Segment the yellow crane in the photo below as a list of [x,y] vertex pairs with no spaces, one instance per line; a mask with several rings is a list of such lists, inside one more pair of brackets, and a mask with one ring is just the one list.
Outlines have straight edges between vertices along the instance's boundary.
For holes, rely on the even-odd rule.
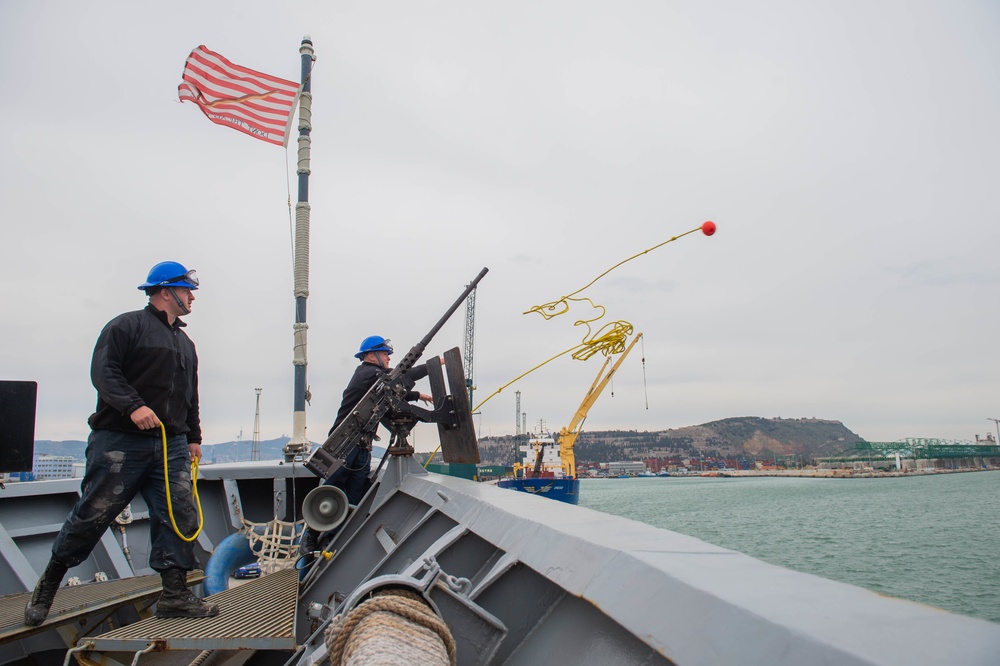
[[[642,333],[638,333],[628,346],[605,374],[606,370],[613,359],[608,357],[569,424],[561,429],[559,435],[560,457],[564,475],[568,477],[576,477],[574,446],[589,411],[607,384],[634,346],[642,338]],[[543,453],[539,450],[539,457]]]

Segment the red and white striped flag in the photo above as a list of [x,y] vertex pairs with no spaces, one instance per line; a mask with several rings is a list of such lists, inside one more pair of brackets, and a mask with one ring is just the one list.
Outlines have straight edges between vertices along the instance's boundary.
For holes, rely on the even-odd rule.
[[183,72],[183,81],[178,87],[179,100],[195,102],[211,122],[229,126],[261,140],[278,145],[285,145],[290,130],[299,84],[236,65],[202,45],[193,50],[188,57]]

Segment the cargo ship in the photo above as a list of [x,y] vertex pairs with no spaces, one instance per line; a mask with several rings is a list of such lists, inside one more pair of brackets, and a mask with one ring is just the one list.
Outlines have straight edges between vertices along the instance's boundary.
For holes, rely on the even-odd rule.
[[551,435],[531,437],[526,445],[519,447],[523,456],[519,465],[515,465],[515,474],[523,475],[499,480],[496,485],[502,488],[514,490],[573,504],[578,504],[580,483],[578,477],[565,475],[563,462],[560,453],[560,448]]
[[[640,331],[613,364],[611,357],[606,358],[593,383],[567,426],[562,428],[557,436],[541,434],[529,437],[527,445],[519,447],[522,457],[514,466],[514,476],[497,482],[499,487],[528,493],[573,504],[578,504],[580,483],[576,472],[574,446],[590,410],[629,353],[644,335]],[[539,431],[544,432],[544,424],[540,422]]]

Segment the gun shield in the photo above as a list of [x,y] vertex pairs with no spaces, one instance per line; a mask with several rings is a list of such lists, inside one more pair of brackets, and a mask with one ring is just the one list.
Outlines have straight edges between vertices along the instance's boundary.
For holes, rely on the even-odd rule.
[[[428,378],[430,382],[436,411],[444,406],[449,412],[447,418],[438,422],[438,431],[444,463],[479,464],[480,455],[472,421],[471,409],[466,391],[463,363],[458,347],[444,352],[444,369],[434,358],[428,364]],[[445,384],[445,376],[447,376],[447,386],[451,388],[450,394]]]

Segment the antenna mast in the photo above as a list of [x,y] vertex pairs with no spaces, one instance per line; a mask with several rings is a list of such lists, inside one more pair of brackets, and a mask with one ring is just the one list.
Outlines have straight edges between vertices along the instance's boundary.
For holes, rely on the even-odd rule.
[[309,231],[310,205],[308,201],[308,185],[310,172],[311,146],[311,72],[314,55],[312,40],[308,35],[303,37],[299,51],[300,55],[301,87],[299,98],[299,124],[297,173],[298,179],[298,200],[295,207],[294,258],[294,280],[295,318],[293,328],[293,365],[294,369],[293,406],[293,433],[283,449],[285,461],[290,462],[298,455],[308,453],[311,444],[306,434],[306,416],[305,405],[311,398],[306,376],[307,364],[307,337],[306,308],[309,291]]
[[474,320],[475,309],[476,287],[469,294],[466,301],[465,344],[464,354],[465,378],[469,399],[469,403],[470,407],[474,405],[473,396],[474,389],[473,372],[473,360],[475,331]]
[[516,398],[515,415],[515,436],[519,439],[522,431],[521,426],[521,393],[518,389],[515,394]]
[[250,459],[252,461],[256,461],[260,459],[260,396],[263,388],[255,388],[256,396],[256,405],[255,416]]

